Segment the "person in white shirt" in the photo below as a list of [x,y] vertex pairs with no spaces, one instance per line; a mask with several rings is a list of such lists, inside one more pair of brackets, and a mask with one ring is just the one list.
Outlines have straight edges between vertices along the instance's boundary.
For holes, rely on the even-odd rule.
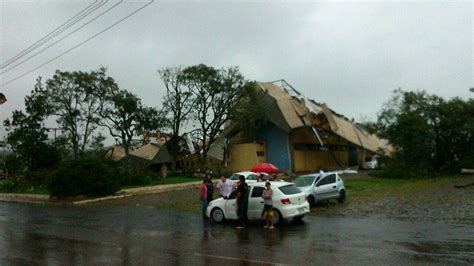
[[319,179],[323,178],[326,174],[325,173],[321,167],[319,167]]
[[217,185],[220,195],[226,200],[232,191],[233,187],[233,183],[230,179],[229,181],[226,176],[222,175],[220,179],[221,179],[218,183],[218,187]]

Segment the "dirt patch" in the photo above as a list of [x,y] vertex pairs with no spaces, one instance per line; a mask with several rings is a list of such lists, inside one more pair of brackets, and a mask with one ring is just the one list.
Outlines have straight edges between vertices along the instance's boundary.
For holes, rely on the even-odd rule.
[[474,224],[474,186],[463,188],[455,188],[455,185],[468,183],[474,181],[474,176],[467,177],[454,177],[438,178],[415,180],[408,180],[396,185],[389,186],[367,190],[353,191],[348,190],[346,203],[342,204],[332,201],[322,203],[312,208],[311,215],[336,215],[356,217],[372,217],[391,218],[407,220],[426,221],[447,223]]

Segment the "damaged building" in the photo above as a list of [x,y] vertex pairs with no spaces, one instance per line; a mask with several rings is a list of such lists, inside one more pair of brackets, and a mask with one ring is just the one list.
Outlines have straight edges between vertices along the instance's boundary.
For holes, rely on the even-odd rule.
[[268,162],[274,164],[282,171],[289,172],[313,172],[320,168],[327,169],[338,169],[356,166],[362,166],[365,161],[369,160],[375,155],[388,155],[391,151],[391,147],[387,141],[369,133],[360,126],[342,115],[337,113],[324,104],[306,98],[300,93],[283,80],[267,83],[258,83],[258,89],[261,94],[268,122],[263,127],[252,133],[247,133],[240,131],[231,125],[227,127],[212,146],[208,155],[222,161],[227,171],[233,171],[249,170],[255,163]]

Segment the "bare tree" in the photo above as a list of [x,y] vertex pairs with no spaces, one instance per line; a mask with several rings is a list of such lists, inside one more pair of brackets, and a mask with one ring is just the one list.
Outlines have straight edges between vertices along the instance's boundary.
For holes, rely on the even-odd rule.
[[183,70],[183,78],[185,82],[190,88],[194,96],[193,118],[197,125],[197,129],[201,136],[202,150],[200,154],[203,167],[207,167],[207,156],[209,149],[223,129],[226,123],[230,121],[232,115],[239,101],[239,98],[244,87],[248,85],[236,66],[225,69],[217,69],[201,64],[189,67]]
[[132,145],[133,137],[147,130],[156,130],[163,126],[163,121],[160,114],[156,109],[144,106],[139,98],[135,95],[125,90],[109,90],[106,99],[106,103],[102,111],[101,116],[105,119],[101,120],[100,125],[104,126],[108,129],[111,136],[120,139],[120,142],[124,149],[127,156],[128,156]]
[[104,104],[103,100],[107,91],[117,86],[114,80],[105,74],[105,68],[102,68],[97,71],[93,71],[89,73],[83,72],[62,72],[57,70],[54,76],[46,82],[46,89],[48,97],[48,104],[51,108],[50,114],[57,117],[57,121],[61,129],[65,132],[68,139],[75,158],[76,158],[85,150],[93,132],[99,125],[101,118],[100,114]]
[[163,104],[164,113],[166,113],[169,119],[169,125],[171,129],[171,138],[169,141],[168,149],[172,158],[172,170],[176,170],[176,162],[179,155],[179,146],[182,128],[189,119],[196,101],[191,87],[184,80],[182,69],[179,66],[174,68],[165,68],[158,71],[166,89],[166,95]]

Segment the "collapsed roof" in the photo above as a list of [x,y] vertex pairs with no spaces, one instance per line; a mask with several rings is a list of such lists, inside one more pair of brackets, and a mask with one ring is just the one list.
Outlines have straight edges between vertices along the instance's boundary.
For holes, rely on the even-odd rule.
[[[148,163],[155,164],[166,163],[171,162],[171,157],[168,151],[166,144],[161,144],[149,143],[139,148],[134,150],[129,151],[129,158],[136,160],[143,160]],[[119,145],[114,145],[108,149],[106,153],[106,157],[110,158],[110,159],[118,161],[124,159],[126,156],[125,151],[123,147]]]
[[[315,127],[315,117],[323,115],[327,119],[331,132],[353,144],[375,153],[390,154],[393,149],[387,140],[382,139],[357,126],[354,122],[328,108],[325,104],[318,103],[311,99],[307,99],[284,80],[266,83],[259,82],[258,84],[263,93],[263,102],[265,106],[266,114],[270,122],[287,132],[297,128],[308,127]],[[281,82],[280,86],[275,83]]]

